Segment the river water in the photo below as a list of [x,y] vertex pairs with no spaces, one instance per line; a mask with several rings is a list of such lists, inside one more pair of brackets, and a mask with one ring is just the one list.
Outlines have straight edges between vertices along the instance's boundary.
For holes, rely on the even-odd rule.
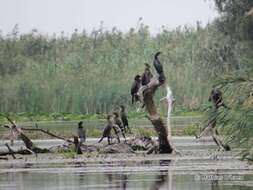
[[[216,148],[210,138],[205,138],[201,140],[197,140],[192,137],[174,137],[174,142],[178,149],[183,153],[182,157],[174,155],[165,155],[121,154],[80,156],[74,159],[64,158],[56,158],[51,155],[39,155],[37,158],[34,156],[25,157],[19,161],[19,159],[6,161],[0,160],[0,189],[13,190],[40,190],[97,189],[153,189],[186,190],[190,189],[197,190],[240,190],[246,190],[253,189],[253,167],[234,158],[234,156],[238,150],[224,153],[219,153],[217,157],[213,156]],[[36,144],[46,147],[53,144],[60,144],[60,141],[48,140],[37,140]],[[89,139],[90,143],[94,142],[98,139]],[[16,142],[18,146],[20,142]]]

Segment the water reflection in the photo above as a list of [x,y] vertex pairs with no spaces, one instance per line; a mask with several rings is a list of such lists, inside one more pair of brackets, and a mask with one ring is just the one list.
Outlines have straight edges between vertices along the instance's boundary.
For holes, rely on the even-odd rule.
[[105,176],[107,177],[109,186],[107,186],[111,189],[115,188],[124,190],[127,189],[128,177],[128,175],[124,173],[119,173],[121,174],[115,173],[106,173]]
[[[166,189],[171,190],[172,190],[172,171],[170,170],[160,170],[156,177],[155,178],[154,182],[151,186],[150,190],[157,190],[161,189],[162,186],[166,184]],[[169,166],[171,164],[171,160],[160,160],[159,162],[160,166]]]
[[[206,190],[245,190],[252,189],[252,186],[243,186],[243,180],[253,180],[253,175],[241,176],[242,181],[240,182],[227,180],[229,175],[224,175],[224,171],[220,170],[212,171],[212,174],[199,174],[197,171],[189,173],[182,171],[172,170],[171,168],[180,163],[174,163],[176,161],[166,160],[157,161],[141,162],[133,162],[129,163],[119,162],[110,162],[98,164],[92,164],[81,162],[67,167],[57,168],[49,169],[50,166],[43,168],[38,168],[32,165],[25,166],[23,171],[17,172],[0,173],[0,189],[12,190],[16,189],[25,190],[53,190],[57,189],[61,190],[68,189],[78,190],[83,189],[108,189],[112,190],[117,189],[136,189],[165,190],[186,190],[190,189],[199,190],[205,189]],[[140,168],[140,163],[143,164]]]
[[[158,190],[165,184],[166,184],[167,181],[168,183],[168,177],[169,176],[163,173],[165,172],[161,171],[160,171],[158,175],[155,177],[155,181],[154,182],[151,186],[150,190]],[[167,187],[171,187],[170,183],[167,185],[169,186]],[[172,190],[169,188],[168,189],[168,190]],[[172,182],[173,181],[169,181],[170,182]]]

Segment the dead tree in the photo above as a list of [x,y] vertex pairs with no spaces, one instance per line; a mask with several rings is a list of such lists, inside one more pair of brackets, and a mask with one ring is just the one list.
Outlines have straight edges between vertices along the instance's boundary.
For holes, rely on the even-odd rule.
[[[155,129],[158,134],[159,148],[159,153],[172,153],[173,149],[170,143],[172,139],[168,139],[168,133],[166,124],[161,117],[157,111],[157,109],[154,101],[153,98],[157,89],[161,86],[165,86],[165,79],[163,71],[161,72],[156,69],[157,73],[157,76],[154,76],[148,84],[140,88],[138,94],[145,105],[148,113],[148,117]],[[156,56],[154,61],[158,61]],[[162,67],[161,63],[159,66]]]

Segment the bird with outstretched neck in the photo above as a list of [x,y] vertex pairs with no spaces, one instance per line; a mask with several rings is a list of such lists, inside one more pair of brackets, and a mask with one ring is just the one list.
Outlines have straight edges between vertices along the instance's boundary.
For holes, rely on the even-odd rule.
[[157,52],[154,57],[154,59],[153,64],[158,75],[158,79],[161,84],[163,84],[165,81],[165,77],[163,69],[163,65],[161,63],[159,59],[159,54],[160,56],[161,52]]

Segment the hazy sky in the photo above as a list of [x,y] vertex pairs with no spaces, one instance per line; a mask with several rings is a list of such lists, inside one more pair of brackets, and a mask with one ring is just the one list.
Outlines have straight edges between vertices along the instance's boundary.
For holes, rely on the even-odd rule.
[[179,25],[190,24],[194,25],[196,21],[200,21],[204,24],[212,20],[217,14],[211,0],[0,0],[0,29],[5,33],[10,32],[15,24],[19,24],[19,28],[22,33],[29,32],[35,28],[44,33],[52,34],[54,32],[59,34],[62,31],[68,34],[72,33],[76,28],[81,31],[85,29],[90,32],[95,26],[97,29],[103,20],[105,29],[110,29],[114,26],[123,31],[127,31],[129,28],[137,26],[137,22],[140,17],[143,18],[142,22],[149,25],[152,33],[157,33],[161,27],[163,25],[169,28],[174,28]]

